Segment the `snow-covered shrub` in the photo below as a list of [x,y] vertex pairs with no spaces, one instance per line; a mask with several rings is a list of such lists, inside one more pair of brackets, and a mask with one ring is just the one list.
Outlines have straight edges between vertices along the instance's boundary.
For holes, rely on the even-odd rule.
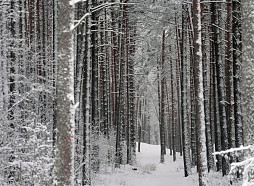
[[252,158],[249,158],[245,160],[240,162],[236,162],[231,164],[231,171],[230,171],[231,173],[237,171],[239,168],[243,168],[242,174],[243,176],[243,186],[253,186],[254,184],[254,157],[250,157]]
[[220,155],[224,156],[230,153],[237,157],[238,156],[243,154],[243,150],[245,152],[244,156],[245,158],[244,160],[239,162],[235,162],[231,163],[231,166],[230,173],[229,173],[233,179],[236,177],[237,173],[242,175],[243,183],[242,185],[245,186],[253,186],[254,184],[254,156],[253,158],[254,146],[252,145],[248,145],[250,146],[242,146],[238,148],[234,148],[224,151],[219,152],[215,152],[214,155]]
[[145,173],[149,174],[154,171],[156,170],[156,165],[154,164],[148,163],[150,164],[146,164],[141,167],[142,171]]
[[102,135],[101,134],[98,141],[99,147],[99,152],[100,168],[100,172],[106,173],[107,172],[109,167],[113,168],[114,167],[115,159],[115,139],[113,136],[113,132],[110,132],[109,137]]

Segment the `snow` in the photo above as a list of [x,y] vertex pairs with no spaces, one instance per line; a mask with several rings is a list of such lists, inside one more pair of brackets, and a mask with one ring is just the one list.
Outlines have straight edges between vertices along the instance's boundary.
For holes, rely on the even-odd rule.
[[[178,154],[177,158],[177,162],[173,162],[173,157],[169,155],[169,151],[167,148],[167,155],[165,155],[165,164],[158,163],[160,162],[160,145],[151,145],[143,143],[141,145],[141,151],[139,154],[137,151],[137,166],[124,165],[119,169],[114,169],[110,171],[99,174],[94,183],[94,186],[122,186],[120,185],[129,186],[153,186],[157,185],[161,186],[165,185],[170,186],[198,186],[198,179],[197,174],[192,175],[186,178],[184,175],[183,160]],[[137,168],[137,171],[132,169]],[[192,171],[195,172],[195,170]]]
[[80,25],[84,20],[85,19],[89,16],[90,16],[90,13],[86,13],[79,21],[78,19],[78,23],[76,25],[72,25],[70,29],[72,31]]
[[221,155],[234,152],[239,151],[241,151],[251,149],[251,151],[254,147],[253,145],[249,145],[244,147],[242,144],[241,146],[237,148],[233,148],[223,151],[213,153],[213,155]]
[[[98,175],[96,177],[92,184],[94,186],[198,186],[198,175],[196,169],[196,167],[192,169],[193,174],[185,178],[184,176],[183,158],[177,152],[177,157],[176,162],[173,162],[173,157],[169,155],[169,151],[167,148],[167,153],[165,156],[165,164],[158,163],[160,162],[160,146],[141,143],[141,151],[139,154],[137,151],[137,161],[136,166],[124,165],[119,169],[116,169],[112,167],[109,167]],[[209,186],[239,186],[243,183],[234,183],[230,184],[230,176],[226,176],[222,177],[222,172],[210,172],[207,177],[208,183]],[[138,170],[133,170],[135,168]]]
[[69,3],[71,6],[76,4],[80,2],[86,2],[86,0],[70,0]]

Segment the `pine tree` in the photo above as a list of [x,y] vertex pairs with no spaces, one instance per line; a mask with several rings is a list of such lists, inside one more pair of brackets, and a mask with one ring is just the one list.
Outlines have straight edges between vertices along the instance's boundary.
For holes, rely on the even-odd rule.
[[194,40],[194,53],[195,67],[195,71],[196,101],[196,130],[197,152],[197,163],[199,178],[199,185],[202,186],[208,185],[207,184],[206,176],[207,172],[207,168],[206,149],[205,126],[205,121],[204,100],[203,79],[202,56],[202,52],[201,29],[201,1],[199,0],[193,0],[193,10]]
[[190,120],[188,117],[190,113],[188,113],[190,105],[189,103],[188,96],[188,91],[189,85],[188,78],[189,80],[188,73],[188,25],[187,20],[188,22],[188,5],[189,4],[186,3],[182,4],[182,52],[181,77],[182,81],[181,84],[182,96],[181,94],[182,102],[182,107],[181,105],[182,111],[181,109],[182,115],[182,126],[183,146],[183,156],[185,171],[185,177],[189,176],[191,173],[191,166],[190,147],[190,140],[189,129],[190,123],[189,125]]
[[57,75],[56,94],[55,124],[56,135],[54,140],[55,140],[55,152],[54,175],[54,185],[74,185],[74,130],[75,124],[74,115],[75,111],[74,104],[74,66],[73,37],[70,25],[72,25],[74,20],[73,7],[69,4],[69,0],[64,0],[59,3],[58,15],[60,18],[58,24],[58,46],[57,67],[58,71]]

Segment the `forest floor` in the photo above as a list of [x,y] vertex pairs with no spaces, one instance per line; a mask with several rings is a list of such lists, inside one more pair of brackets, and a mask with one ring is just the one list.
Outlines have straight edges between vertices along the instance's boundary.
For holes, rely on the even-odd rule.
[[[152,145],[141,143],[141,152],[137,154],[137,166],[131,166],[127,165],[123,166],[119,169],[109,169],[103,173],[101,173],[97,176],[93,185],[96,186],[198,186],[198,176],[195,169],[192,170],[193,174],[186,178],[184,175],[183,160],[178,154],[177,158],[177,162],[173,162],[172,158],[169,154],[169,150],[167,150],[167,154],[165,157],[165,164],[158,163],[160,162],[160,145]],[[214,186],[225,186],[229,185],[229,177],[223,177],[218,173],[211,173],[208,177],[209,185]]]

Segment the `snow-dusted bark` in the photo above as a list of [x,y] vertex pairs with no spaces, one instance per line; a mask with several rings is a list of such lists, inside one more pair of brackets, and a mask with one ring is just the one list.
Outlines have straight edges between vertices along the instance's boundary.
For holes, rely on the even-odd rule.
[[[176,101],[177,97],[176,88],[176,65],[174,63],[174,59],[170,58],[170,62],[171,76],[171,100],[172,118],[172,122],[171,129],[172,135],[171,133],[172,143],[173,157],[173,161],[176,161],[176,134],[177,116],[177,106]],[[172,51],[171,46],[170,45],[169,50],[171,53]]]
[[194,42],[194,49],[195,71],[195,76],[196,98],[196,128],[197,150],[197,162],[199,178],[199,186],[203,186],[208,184],[206,179],[207,171],[206,147],[205,126],[205,120],[204,101],[203,78],[202,54],[201,28],[201,1],[199,0],[193,0],[193,8]]
[[[134,69],[134,65],[135,59],[134,61],[135,45],[135,39],[136,26],[134,25],[130,27],[129,46],[130,47],[129,50],[130,55],[129,58],[129,73],[128,71],[129,77],[129,88],[130,86],[129,93],[129,99],[130,103],[129,108],[129,112],[130,132],[130,145],[129,149],[130,153],[126,156],[130,156],[129,159],[129,164],[134,164],[136,160],[136,149],[135,132],[136,134],[135,125],[136,116],[135,109],[135,90]],[[150,144],[150,137],[149,135],[149,141],[148,141]]]
[[190,138],[189,129],[190,123],[189,114],[189,107],[191,106],[189,103],[188,93],[190,85],[189,85],[188,62],[189,64],[188,57],[188,51],[189,47],[188,42],[188,13],[188,4],[186,3],[185,5],[185,2],[182,6],[182,52],[181,77],[182,81],[181,82],[181,91],[182,89],[181,95],[182,103],[181,107],[182,119],[182,128],[183,148],[183,157],[184,161],[185,175],[186,177],[191,174],[191,165],[190,146]]
[[161,89],[160,93],[158,90],[158,94],[162,95],[160,97],[161,100],[159,100],[160,102],[160,132],[161,150],[161,158],[160,162],[163,163],[164,163],[165,159],[164,160],[164,156],[166,153],[166,139],[165,116],[165,86],[166,82],[165,75],[165,30],[163,30],[162,42],[162,46],[161,63],[161,69],[160,67],[161,73],[161,79],[160,77],[161,82],[160,83]]
[[[83,166],[82,175],[82,184],[85,185],[91,185],[91,78],[92,68],[91,47],[91,27],[92,21],[90,16],[86,19],[85,32],[85,40],[86,40],[84,48],[85,48],[85,54],[84,59],[86,67],[85,72],[85,78],[83,82],[83,90],[84,94],[83,101],[83,114],[84,118],[83,133],[83,161],[82,168]],[[89,0],[85,2],[85,11],[87,12],[91,12],[91,1]]]
[[[99,106],[98,91],[98,32],[99,32],[97,24],[99,24],[98,20],[99,16],[99,11],[91,11],[91,18],[94,24],[91,24],[91,61],[92,68],[91,77],[91,84],[92,82],[91,89],[91,119],[92,125],[91,144],[92,146],[91,151],[92,155],[91,158],[92,168],[94,172],[98,172],[99,170],[99,146],[98,142],[100,133],[99,114],[100,110]],[[100,4],[96,0],[92,0],[88,3],[92,3],[90,4],[92,10]]]
[[211,18],[209,12],[210,14],[210,4],[204,2],[202,5],[202,19],[201,17],[202,24],[202,48],[203,54],[202,58],[203,64],[203,73],[204,93],[204,101],[205,113],[206,133],[206,139],[207,151],[208,171],[209,171],[214,168],[214,162],[212,153],[213,151],[212,137],[210,116],[210,66],[211,62],[210,53],[211,48],[210,45],[210,35],[211,29],[210,31],[211,24],[210,26]]
[[[226,97],[225,90],[225,67],[223,59],[223,46],[221,41],[222,37],[222,33],[219,28],[220,26],[223,27],[223,22],[222,24],[220,19],[219,12],[220,7],[221,9],[221,4],[217,3],[215,5],[214,20],[215,18],[214,33],[214,54],[216,66],[216,78],[217,82],[218,98],[219,114],[219,118],[221,133],[224,135],[221,135],[221,144],[222,150],[227,150],[228,148],[228,142],[226,114],[226,105],[225,95]],[[227,174],[229,170],[229,161],[226,157],[222,157],[222,169],[223,175]]]
[[55,119],[55,130],[56,135],[54,145],[55,143],[55,158],[53,174],[54,178],[54,185],[74,185],[74,136],[75,120],[74,116],[75,112],[74,103],[74,70],[73,35],[71,31],[71,27],[73,23],[74,19],[74,10],[72,6],[70,6],[70,0],[64,0],[59,2],[58,9],[59,22],[58,23],[58,37],[57,60],[57,70],[56,98]]
[[234,148],[235,146],[235,122],[234,103],[234,94],[233,67],[233,63],[232,46],[233,48],[232,42],[232,38],[233,40],[232,33],[229,31],[232,30],[232,2],[231,0],[227,0],[227,17],[226,30],[229,32],[226,32],[225,36],[226,42],[227,40],[225,55],[226,53],[225,62],[225,74],[227,74],[226,79],[226,95],[227,95],[226,99],[228,103],[227,106],[227,112],[228,130],[229,148]]
[[190,31],[189,32],[189,41],[188,41],[190,48],[190,70],[190,100],[191,108],[190,112],[191,128],[190,130],[191,134],[191,148],[192,166],[198,165],[197,164],[197,159],[196,140],[196,116],[195,91],[194,72],[194,59],[193,40],[193,31],[194,33],[193,27],[193,23],[192,19],[190,19],[192,16],[192,10],[193,9],[189,8],[189,12],[188,27]]
[[242,33],[241,19],[242,21],[241,16],[242,13],[241,8],[241,0],[236,1],[234,0],[231,2],[233,3],[232,7],[233,21],[232,29],[233,33],[233,65],[234,85],[234,105],[235,111],[234,109],[235,117],[235,126],[236,138],[235,136],[236,147],[240,147],[243,143],[243,133],[242,112],[242,108],[241,104],[242,90],[241,84],[242,84],[241,70],[242,60],[242,36],[241,31]]

